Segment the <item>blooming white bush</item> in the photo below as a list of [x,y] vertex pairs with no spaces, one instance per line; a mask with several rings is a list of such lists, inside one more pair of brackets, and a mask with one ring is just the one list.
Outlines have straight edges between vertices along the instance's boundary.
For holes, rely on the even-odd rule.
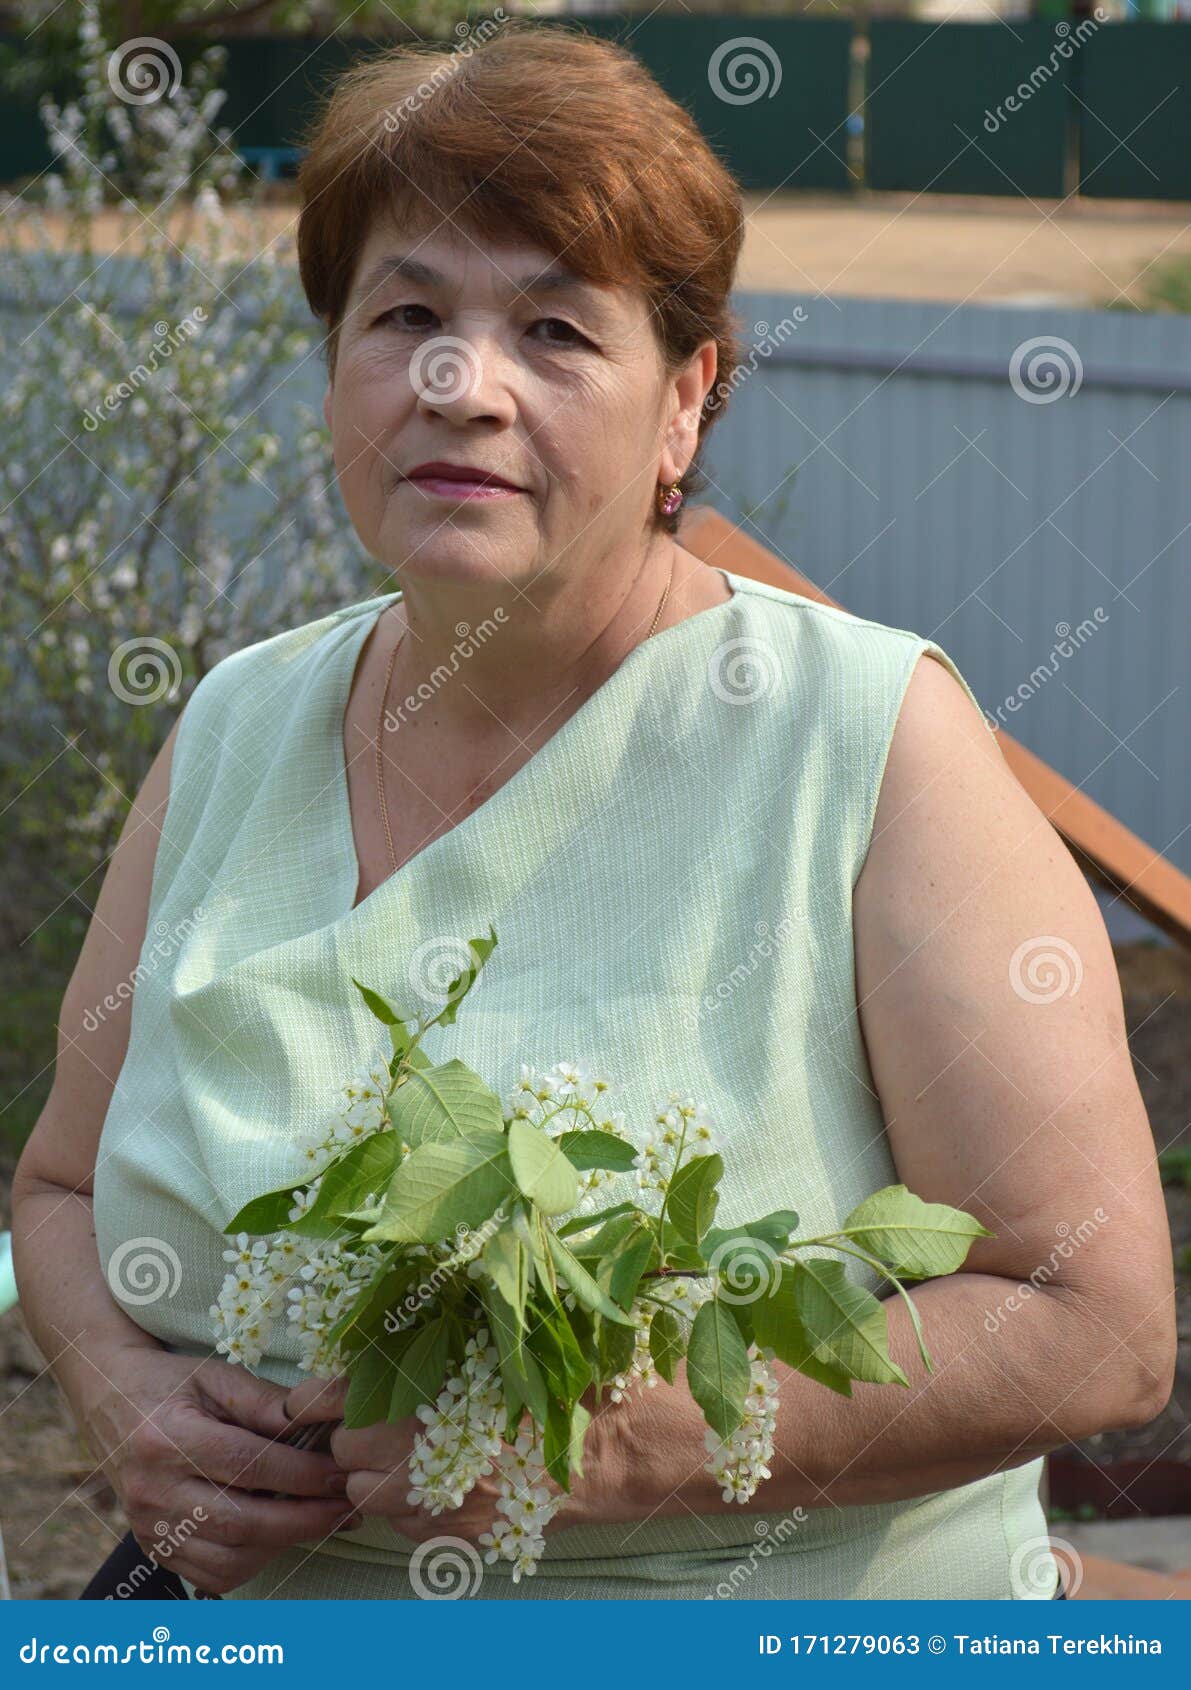
[[216,121],[225,94],[217,85],[222,49],[209,49],[178,86],[145,103],[127,103],[113,85],[94,0],[81,0],[78,29],[82,95],[61,109],[47,98],[40,109],[58,163],[3,208],[5,375],[0,398],[6,449],[0,456],[0,680],[8,705],[0,739],[0,804],[8,809],[13,842],[7,888],[9,920],[27,928],[82,886],[82,904],[95,902],[87,878],[100,870],[124,820],[129,799],[195,681],[228,651],[367,594],[374,572],[340,506],[323,420],[285,391],[284,375],[318,356],[320,332],[300,292],[290,230],[277,240],[260,239],[254,185]]

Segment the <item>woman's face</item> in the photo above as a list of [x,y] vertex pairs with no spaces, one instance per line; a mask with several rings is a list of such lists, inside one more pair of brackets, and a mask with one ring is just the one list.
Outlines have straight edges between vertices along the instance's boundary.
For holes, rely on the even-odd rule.
[[[343,319],[335,367],[324,404],[339,482],[350,518],[370,554],[401,575],[474,582],[495,577],[519,588],[558,559],[572,572],[626,547],[638,549],[651,526],[656,484],[676,480],[695,453],[699,409],[715,375],[715,343],[708,341],[683,373],[666,376],[646,301],[634,290],[587,285],[533,245],[482,243],[445,224],[419,237],[386,222],[375,225],[360,254]],[[480,487],[413,473],[427,463],[449,464],[503,478],[511,487]]]

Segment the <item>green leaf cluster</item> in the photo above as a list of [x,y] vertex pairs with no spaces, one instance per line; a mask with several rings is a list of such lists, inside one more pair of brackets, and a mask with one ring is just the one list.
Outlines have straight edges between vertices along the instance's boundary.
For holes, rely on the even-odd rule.
[[[882,1276],[908,1304],[923,1361],[931,1369],[916,1309],[903,1282],[953,1274],[986,1228],[959,1208],[924,1201],[898,1184],[863,1200],[833,1233],[798,1239],[799,1215],[783,1208],[731,1227],[715,1225],[725,1167],[722,1156],[678,1149],[658,1214],[621,1200],[591,1214],[582,1210],[580,1173],[594,1168],[627,1174],[637,1161],[632,1144],[598,1126],[555,1133],[519,1112],[506,1121],[500,1098],[458,1058],[434,1063],[421,1048],[430,1026],[450,1026],[497,942],[492,929],[487,939],[469,941],[470,962],[452,983],[443,1010],[412,1025],[383,995],[355,980],[366,1007],[389,1030],[393,1051],[384,1128],[349,1149],[324,1170],[314,1202],[295,1223],[286,1219],[300,1185],[255,1198],[228,1225],[229,1233],[287,1231],[381,1247],[379,1265],[328,1336],[346,1359],[351,1382],[344,1418],[349,1427],[403,1419],[436,1398],[472,1336],[485,1327],[499,1359],[505,1434],[511,1441],[527,1414],[541,1433],[548,1471],[565,1490],[582,1471],[585,1431],[605,1389],[630,1368],[643,1328],[653,1366],[670,1386],[686,1385],[710,1428],[727,1440],[743,1420],[755,1354],[776,1360],[847,1398],[854,1383],[908,1385],[907,1375],[890,1354],[885,1303],[846,1275],[848,1257]],[[711,1287],[700,1306],[672,1294],[679,1276]]]

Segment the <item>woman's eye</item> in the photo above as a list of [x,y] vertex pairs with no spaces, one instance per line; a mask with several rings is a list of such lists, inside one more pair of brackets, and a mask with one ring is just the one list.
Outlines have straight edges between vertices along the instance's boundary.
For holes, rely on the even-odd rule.
[[560,346],[586,344],[586,337],[571,324],[563,319],[550,318],[540,320],[532,326],[534,330],[561,330],[561,335],[548,333],[544,335],[547,343]]
[[406,313],[423,313],[426,317],[433,318],[434,314],[428,307],[418,304],[405,304],[391,308],[380,315],[376,320],[378,325],[390,324],[399,329],[414,329],[427,326],[425,321],[410,321]]

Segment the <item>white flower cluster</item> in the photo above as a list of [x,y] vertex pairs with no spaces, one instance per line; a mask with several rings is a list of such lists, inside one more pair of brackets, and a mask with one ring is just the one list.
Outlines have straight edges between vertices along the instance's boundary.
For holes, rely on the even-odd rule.
[[482,1327],[467,1341],[460,1371],[448,1377],[434,1404],[418,1406],[416,1414],[426,1429],[416,1435],[410,1465],[410,1504],[426,1508],[431,1514],[457,1509],[480,1477],[490,1472],[501,1447],[500,1427],[503,1411],[498,1351],[489,1342],[488,1330]]
[[[633,1143],[625,1128],[625,1114],[618,1111],[609,1111],[603,1094],[609,1090],[609,1082],[596,1074],[589,1063],[560,1061],[544,1073],[527,1064],[521,1064],[519,1082],[507,1099],[507,1113],[514,1118],[527,1119],[556,1138],[566,1131],[599,1130]],[[575,1213],[591,1212],[606,1198],[606,1187],[622,1176],[613,1170],[590,1169],[579,1172],[580,1200]]]
[[742,1422],[727,1440],[721,1440],[710,1427],[705,1431],[704,1440],[711,1457],[704,1466],[721,1485],[723,1501],[745,1504],[752,1498],[761,1482],[772,1475],[768,1463],[773,1457],[778,1401],[778,1380],[768,1361],[754,1344],[750,1349],[751,1375]]
[[[310,1238],[280,1229],[269,1242],[240,1233],[222,1259],[233,1264],[210,1311],[218,1353],[251,1369],[261,1361],[275,1321],[286,1310],[301,1344],[300,1368],[331,1378],[344,1366],[337,1346],[327,1347],[326,1334],[376,1272],[384,1251],[379,1244],[350,1247],[337,1241]],[[378,1063],[364,1078],[342,1088],[345,1102],[329,1131],[306,1140],[300,1147],[312,1176],[305,1188],[295,1192],[288,1218],[295,1221],[314,1203],[326,1164],[348,1147],[383,1127],[387,1121],[384,1104],[388,1070]]]
[[490,1563],[502,1558],[512,1561],[512,1581],[517,1584],[523,1575],[532,1575],[545,1549],[544,1529],[564,1501],[564,1492],[550,1489],[540,1436],[532,1421],[518,1435],[513,1445],[504,1447],[498,1459],[501,1482],[493,1530],[480,1534],[479,1541],[487,1546],[484,1560]]
[[716,1149],[714,1128],[705,1111],[697,1106],[692,1098],[671,1092],[666,1108],[659,1113],[640,1153],[637,1178],[638,1188],[642,1191],[656,1190],[664,1194],[674,1173],[680,1154],[684,1162],[690,1158],[710,1154]]
[[609,1386],[609,1399],[617,1403],[622,1402],[634,1384],[639,1383],[651,1388],[657,1384],[659,1376],[653,1364],[650,1349],[650,1331],[654,1305],[637,1299],[629,1312],[637,1323],[633,1354],[626,1368],[612,1376]]

